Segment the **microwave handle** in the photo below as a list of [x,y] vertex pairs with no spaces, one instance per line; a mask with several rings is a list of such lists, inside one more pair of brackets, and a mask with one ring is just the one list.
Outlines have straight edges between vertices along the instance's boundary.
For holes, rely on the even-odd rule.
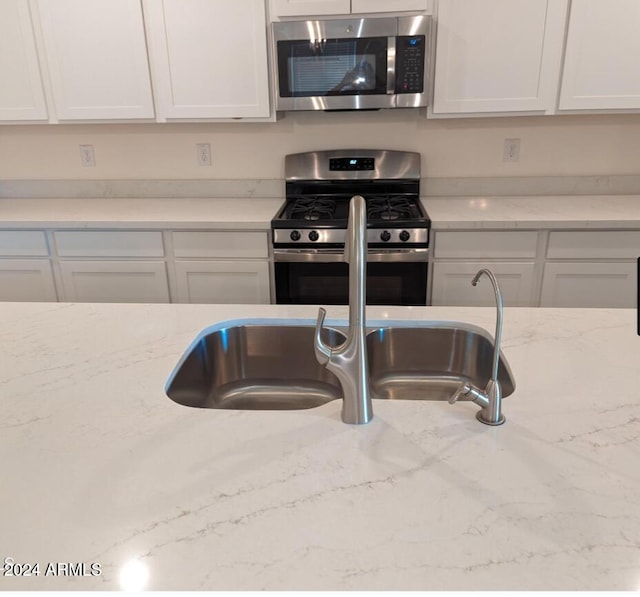
[[396,36],[387,37],[387,87],[386,91],[389,96],[395,93],[396,71]]

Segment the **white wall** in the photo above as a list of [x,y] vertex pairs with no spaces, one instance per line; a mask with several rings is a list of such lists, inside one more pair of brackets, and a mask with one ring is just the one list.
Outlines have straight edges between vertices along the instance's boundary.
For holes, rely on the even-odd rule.
[[[235,123],[225,124],[40,125],[0,126],[0,179],[282,179],[284,154],[301,151],[353,147],[411,150],[423,154],[423,175],[431,177],[576,176],[640,174],[640,115],[563,116],[441,120],[426,120],[419,110],[390,110],[378,112],[310,113],[288,114],[277,123],[265,124]],[[504,138],[521,138],[520,162],[515,163],[502,162]],[[213,164],[210,168],[196,165],[195,143],[211,142]],[[93,169],[80,167],[78,144],[94,144],[97,164]]]

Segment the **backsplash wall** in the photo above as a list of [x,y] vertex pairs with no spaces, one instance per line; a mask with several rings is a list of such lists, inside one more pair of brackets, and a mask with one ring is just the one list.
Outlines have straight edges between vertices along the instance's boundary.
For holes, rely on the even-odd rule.
[[[375,112],[317,113],[290,113],[275,123],[179,124],[47,125],[0,126],[0,180],[95,180],[126,179],[280,179],[283,175],[284,154],[310,150],[354,147],[395,149],[421,152],[423,159],[423,176],[431,178],[558,176],[640,175],[640,115],[608,115],[427,120],[419,110],[394,110]],[[521,138],[520,161],[502,162],[504,138]],[[81,167],[78,148],[79,144],[91,144],[95,147],[96,167]],[[212,167],[197,166],[195,143],[211,143]]]

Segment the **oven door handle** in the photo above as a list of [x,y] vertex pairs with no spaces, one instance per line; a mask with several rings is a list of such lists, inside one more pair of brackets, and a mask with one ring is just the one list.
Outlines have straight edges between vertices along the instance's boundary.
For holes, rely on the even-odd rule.
[[[274,249],[273,254],[275,262],[333,263],[344,261],[344,254],[342,250],[325,249],[321,250],[310,249],[306,250]],[[421,248],[419,249],[393,249],[383,250],[369,249],[367,253],[367,262],[426,262],[428,259],[429,248]]]

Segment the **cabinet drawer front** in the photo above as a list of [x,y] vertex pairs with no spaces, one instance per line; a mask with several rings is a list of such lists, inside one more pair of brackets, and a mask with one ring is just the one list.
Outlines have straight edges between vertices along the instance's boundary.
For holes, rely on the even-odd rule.
[[640,257],[640,231],[573,231],[571,232],[551,232],[547,254],[547,258],[574,259],[600,259],[613,258],[617,259],[636,258]]
[[205,258],[268,258],[268,245],[266,232],[217,232],[173,232],[174,255],[178,258],[192,258],[196,257]]
[[498,232],[484,231],[480,232],[472,231],[438,231],[435,235],[435,246],[434,257],[439,258],[488,258],[509,259],[532,258],[536,256],[537,236],[537,231],[512,231]]
[[134,231],[60,231],[55,233],[55,238],[58,255],[62,257],[164,257],[164,252],[161,232],[153,231],[138,232]]
[[45,234],[41,231],[0,231],[0,255],[5,256],[48,256],[49,254]]

